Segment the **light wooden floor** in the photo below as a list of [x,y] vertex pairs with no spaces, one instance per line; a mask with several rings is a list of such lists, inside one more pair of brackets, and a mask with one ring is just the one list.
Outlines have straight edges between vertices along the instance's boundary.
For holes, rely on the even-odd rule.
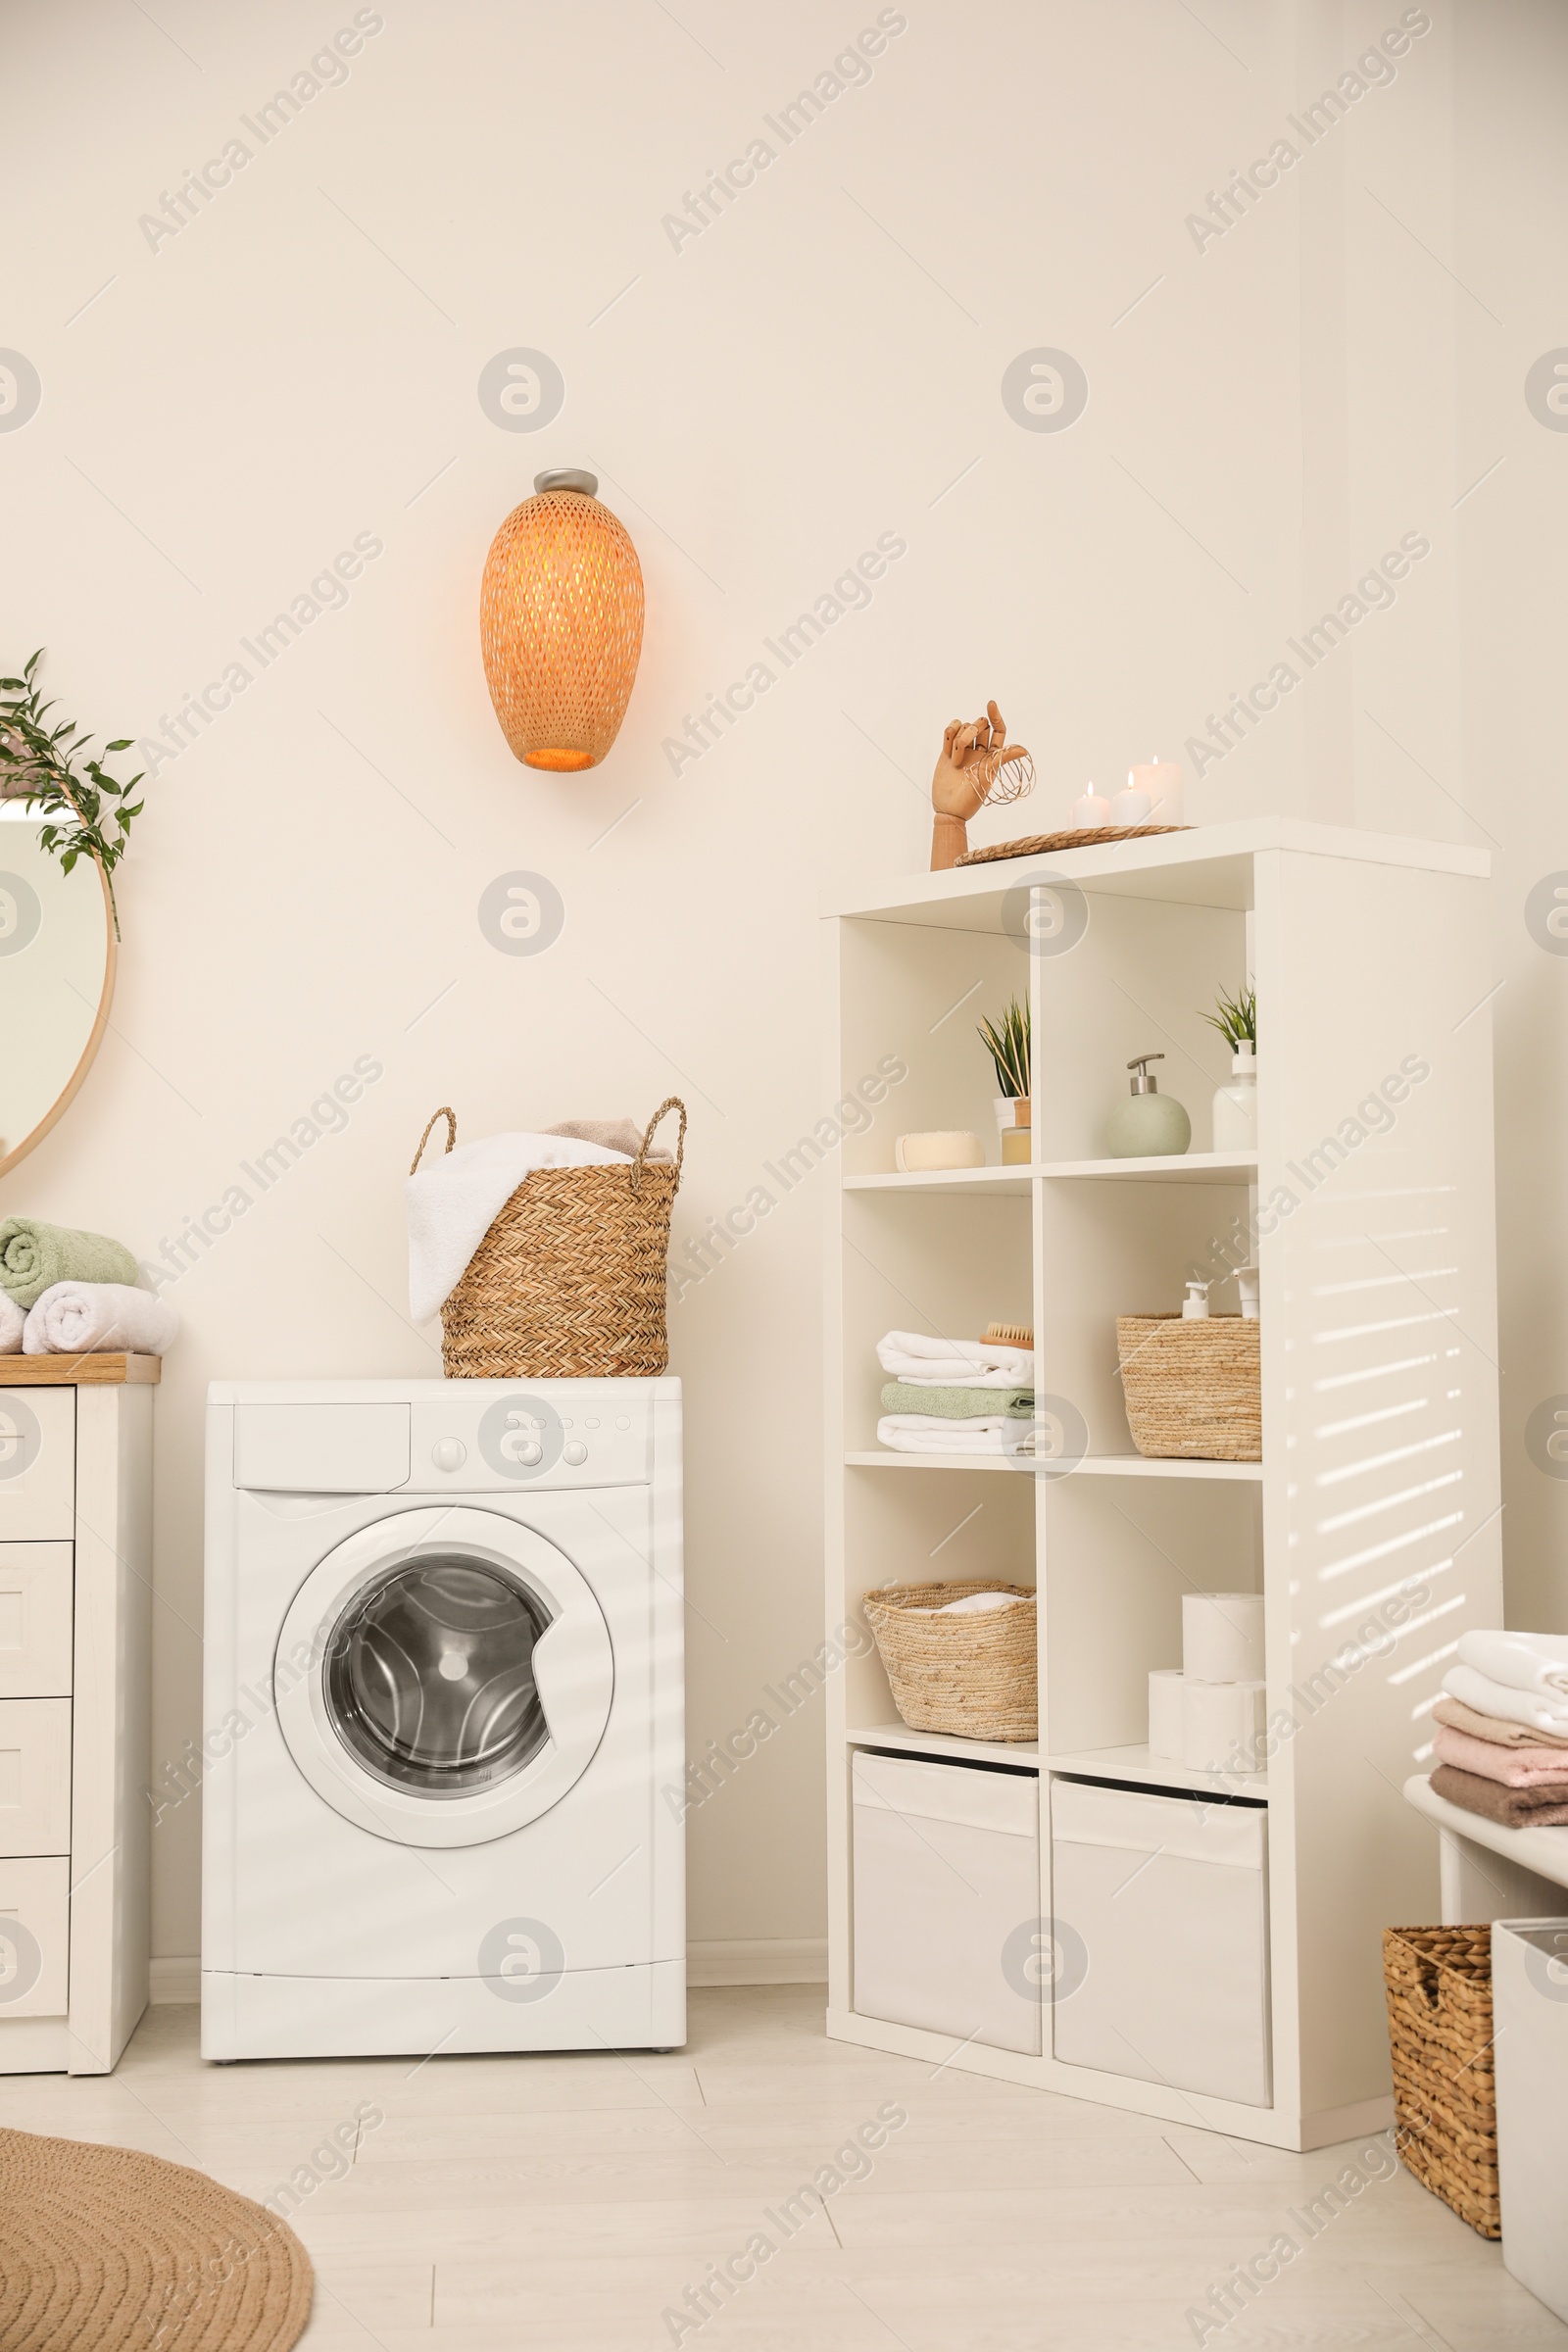
[[826,2041],[817,1987],[694,1991],[690,2046],[679,2055],[201,2065],[194,2008],[152,2010],[112,2079],[0,2079],[0,2123],[138,2147],[208,2171],[244,2193],[264,2198],[368,2100],[385,2112],[340,2179],[323,2181],[292,2218],[318,2268],[309,2352],[650,2352],[676,2339],[662,2312],[760,2230],[781,2240],[772,2213],[888,2101],[907,2111],[866,2179],[846,2184],[710,2323],[679,2337],[712,2352],[1175,2352],[1200,2340],[1187,2312],[1284,2230],[1304,2249],[1233,2324],[1200,2339],[1231,2352],[1344,2345],[1359,2352],[1562,2352],[1568,2332],[1502,2272],[1499,2255],[1402,2173],[1369,2185],[1310,2242],[1291,2214],[1332,2180],[1356,2146],[1298,2157]]

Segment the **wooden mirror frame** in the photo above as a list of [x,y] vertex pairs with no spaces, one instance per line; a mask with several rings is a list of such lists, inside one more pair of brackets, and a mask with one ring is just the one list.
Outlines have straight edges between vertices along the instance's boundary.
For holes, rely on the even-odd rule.
[[108,1024],[118,966],[118,944],[108,882],[100,862],[94,860],[103,894],[107,948],[104,980],[100,1001],[91,1032],[70,1079],[50,1108],[26,1136],[0,1156],[0,1176],[4,1176],[50,1133],[79,1092],[98,1051]]

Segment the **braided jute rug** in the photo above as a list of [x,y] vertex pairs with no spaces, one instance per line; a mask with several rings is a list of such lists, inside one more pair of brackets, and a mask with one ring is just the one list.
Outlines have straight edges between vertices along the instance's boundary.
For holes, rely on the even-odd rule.
[[266,2209],[199,2173],[135,2151],[0,2129],[0,2352],[288,2352],[307,2325],[314,2278],[309,2258],[290,2229]]

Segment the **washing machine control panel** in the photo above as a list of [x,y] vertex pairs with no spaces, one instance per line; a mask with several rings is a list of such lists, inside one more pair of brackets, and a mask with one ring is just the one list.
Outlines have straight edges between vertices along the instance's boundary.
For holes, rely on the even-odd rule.
[[652,1470],[652,1424],[647,1401],[627,1398],[615,1384],[461,1384],[453,1396],[412,1404],[411,1473],[406,1491],[480,1493],[515,1491],[532,1486],[555,1489],[647,1483]]

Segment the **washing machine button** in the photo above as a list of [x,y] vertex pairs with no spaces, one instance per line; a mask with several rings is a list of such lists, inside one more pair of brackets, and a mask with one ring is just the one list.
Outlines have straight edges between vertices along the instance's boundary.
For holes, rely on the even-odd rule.
[[631,1423],[628,1416],[622,1415],[616,1417],[615,1426],[617,1430],[626,1431],[630,1429]]
[[448,1472],[456,1472],[464,1466],[466,1458],[466,1448],[462,1442],[454,1438],[446,1438],[437,1441],[431,1450],[431,1459],[436,1468]]
[[578,1466],[584,1463],[588,1457],[588,1447],[580,1442],[569,1442],[563,1447],[563,1459],[567,1465]]

